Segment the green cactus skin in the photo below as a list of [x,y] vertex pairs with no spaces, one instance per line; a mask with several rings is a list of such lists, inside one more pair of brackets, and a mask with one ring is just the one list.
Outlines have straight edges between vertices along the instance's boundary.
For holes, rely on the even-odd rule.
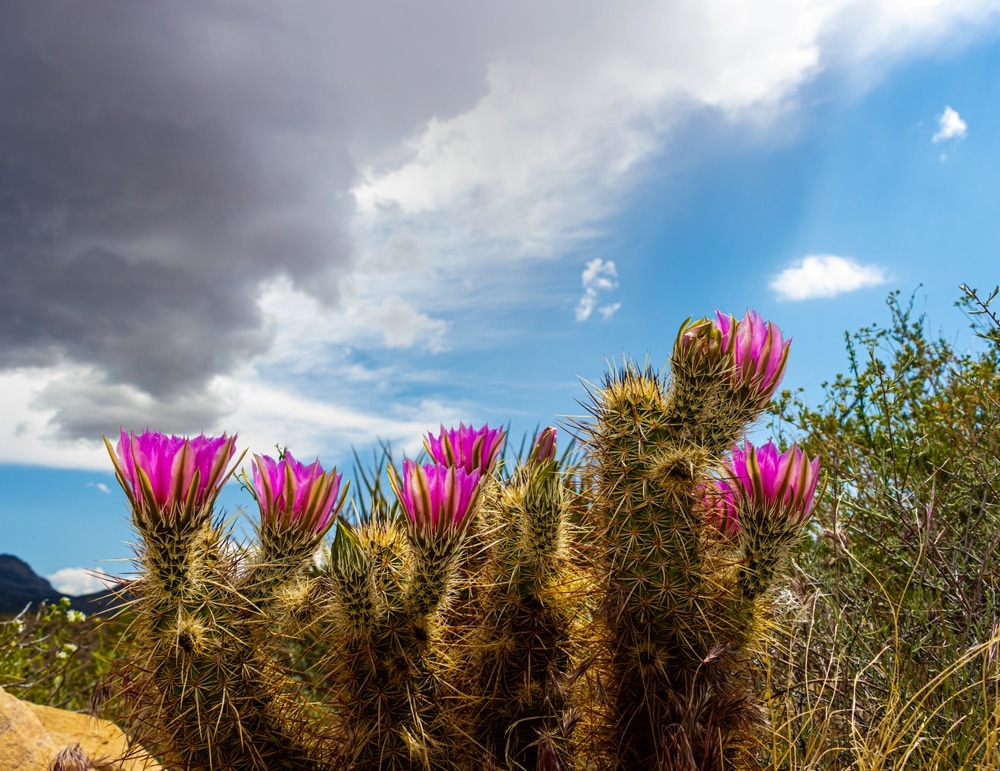
[[423,543],[406,535],[398,522],[376,517],[355,532],[348,527],[337,532],[328,572],[333,606],[329,633],[342,642],[325,665],[335,686],[331,701],[336,704],[343,741],[343,767],[356,770],[448,768],[451,762],[441,743],[442,709],[439,691],[440,672],[446,667],[441,647],[441,616],[448,603],[461,555],[461,539],[445,544]]
[[[716,461],[711,448],[689,441],[736,434],[744,427],[724,424],[738,417],[717,408],[717,400],[710,395],[693,400],[674,388],[668,400],[659,375],[627,362],[594,397],[595,421],[588,442],[597,483],[591,513],[606,552],[599,567],[605,581],[605,598],[599,613],[604,641],[603,660],[605,707],[601,712],[602,725],[597,729],[602,766],[618,769],[716,769],[738,767],[749,759],[753,728],[760,723],[760,710],[752,700],[746,651],[748,626],[742,601],[732,590],[732,568],[719,558],[696,500],[695,490]],[[711,417],[725,425],[712,432],[696,424]]]
[[144,531],[139,556],[142,578],[131,588],[137,596],[136,620],[129,631],[133,653],[122,676],[117,707],[122,710],[121,719],[136,732],[138,740],[173,769],[300,769],[308,766],[310,728],[263,644],[266,622],[232,587],[238,568],[235,558],[223,550],[224,534],[206,518],[200,526],[178,532]]
[[472,766],[493,769],[533,769],[539,767],[542,743],[563,770],[573,768],[570,735],[575,720],[570,691],[573,637],[580,625],[584,594],[583,575],[571,564],[570,547],[573,540],[557,462],[550,462],[522,467],[504,488],[496,490],[483,509],[491,548],[474,581],[478,588],[471,634],[463,647],[468,651],[457,685],[468,697],[462,708],[473,717],[468,731],[482,757]]
[[758,598],[765,597],[777,578],[784,572],[792,549],[801,537],[801,524],[787,519],[782,512],[758,511],[741,512],[740,529],[735,539],[743,556],[741,560],[738,578],[739,590],[747,603],[754,603]]

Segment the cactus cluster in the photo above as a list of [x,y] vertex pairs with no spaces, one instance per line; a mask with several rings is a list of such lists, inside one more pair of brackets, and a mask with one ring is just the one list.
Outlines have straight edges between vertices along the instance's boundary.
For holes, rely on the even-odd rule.
[[736,446],[767,405],[783,375],[789,347],[777,327],[750,311],[741,320],[722,314],[682,325],[670,362],[670,378],[627,360],[590,391],[590,418],[574,424],[582,452],[573,461],[556,453],[556,428],[540,431],[526,457],[506,464],[501,458],[504,430],[462,426],[426,437],[427,464],[409,460],[388,469],[395,502],[376,493],[362,518],[344,514],[347,490],[339,474],[291,457],[254,456],[251,475],[241,476],[261,509],[253,543],[239,545],[213,511],[214,500],[234,467],[235,439],[126,433],[108,450],[133,511],[139,577],[129,586],[134,616],[111,682],[106,710],[171,769],[459,770],[660,769],[683,771],[756,767],[764,718],[755,684],[770,636],[772,591],[810,512],[819,465],[796,448]]

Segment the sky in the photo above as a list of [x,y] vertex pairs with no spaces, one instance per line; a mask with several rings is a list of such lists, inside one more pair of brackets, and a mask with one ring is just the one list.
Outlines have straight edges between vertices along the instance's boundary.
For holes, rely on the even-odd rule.
[[[279,446],[345,471],[380,440],[414,455],[426,431],[460,422],[508,426],[512,437],[584,415],[585,387],[624,355],[665,364],[679,324],[691,316],[756,309],[794,339],[785,384],[818,401],[823,383],[845,368],[844,332],[889,319],[884,300],[896,288],[958,345],[970,344],[966,319],[954,307],[961,282],[988,292],[1000,281],[997,180],[1000,174],[1000,0],[634,0],[626,4],[576,0],[327,3],[320,0],[176,0],[166,3],[0,0],[0,478],[0,553],[15,553],[68,594],[97,589],[90,571],[128,573],[132,534],[101,436],[148,428],[181,435],[238,433],[240,448],[265,454]],[[230,485],[220,504],[233,515],[255,506],[246,492]]]

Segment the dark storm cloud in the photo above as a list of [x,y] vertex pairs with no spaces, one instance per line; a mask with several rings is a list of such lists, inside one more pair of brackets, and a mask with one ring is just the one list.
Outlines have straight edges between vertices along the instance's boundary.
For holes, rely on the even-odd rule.
[[114,0],[0,0],[0,368],[65,363],[89,367],[92,379],[55,384],[39,396],[39,406],[57,410],[53,429],[64,435],[87,436],[125,421],[114,414],[177,414],[179,422],[210,422],[214,412],[203,390],[211,378],[267,349],[272,339],[255,302],[262,284],[282,275],[330,306],[337,303],[353,263],[348,231],[358,167],[376,162],[432,116],[448,116],[467,108],[483,93],[488,66],[533,12],[531,3],[480,5],[461,0],[433,0],[422,4],[382,0],[354,4],[307,0],[175,0],[158,4]]
[[[271,338],[255,303],[260,282],[284,274],[326,303],[335,303],[342,276],[350,269],[351,251],[344,233],[350,212],[343,196],[353,177],[336,116],[308,91],[296,90],[296,70],[309,62],[269,61],[266,44],[255,45],[255,36],[268,34],[235,18],[235,4],[39,3],[3,3],[0,37],[0,244],[3,272],[0,282],[0,368],[74,362],[93,366],[94,382],[53,389],[41,398],[51,406],[58,396],[57,430],[85,435],[106,394],[123,385],[139,388],[166,410],[180,398],[189,404],[208,380],[267,348]],[[190,416],[208,422],[211,412],[200,402]]]

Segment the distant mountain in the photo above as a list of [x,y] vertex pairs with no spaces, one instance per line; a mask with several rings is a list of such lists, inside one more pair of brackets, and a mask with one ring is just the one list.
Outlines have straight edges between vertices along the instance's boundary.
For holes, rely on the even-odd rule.
[[[48,580],[36,574],[27,563],[13,555],[0,554],[0,616],[19,614],[28,604],[34,605],[41,602],[56,602],[62,597],[66,595],[57,591]],[[71,607],[89,614],[95,613],[112,607],[120,602],[113,592],[106,590],[81,596],[70,596]]]

